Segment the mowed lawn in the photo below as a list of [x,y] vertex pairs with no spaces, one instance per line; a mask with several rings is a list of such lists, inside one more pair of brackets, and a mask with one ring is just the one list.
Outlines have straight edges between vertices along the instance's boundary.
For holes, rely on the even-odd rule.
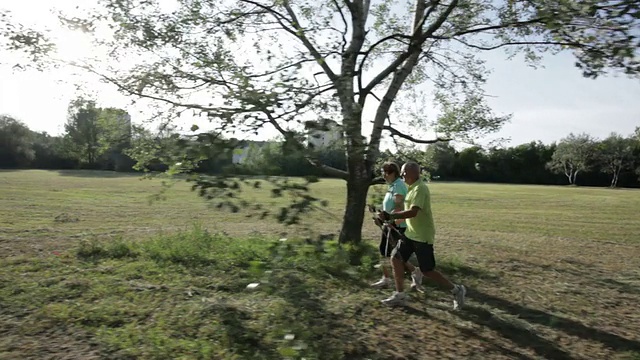
[[[163,194],[166,199],[148,203],[161,189],[159,180],[140,180],[140,176],[88,171],[0,171],[0,359],[48,358],[243,359],[450,359],[640,359],[640,314],[637,309],[640,296],[640,190],[453,183],[430,183],[437,230],[436,250],[440,266],[450,277],[469,286],[468,305],[461,311],[451,311],[450,295],[430,286],[425,294],[412,293],[408,308],[387,309],[378,302],[392,291],[370,289],[367,284],[379,277],[374,249],[365,249],[363,260],[355,265],[335,242],[319,242],[317,234],[329,238],[339,232],[346,188],[341,180],[324,180],[311,186],[313,194],[329,201],[327,207],[308,216],[302,224],[288,228],[269,218],[247,217],[245,210],[235,214],[215,209],[180,182]],[[238,196],[276,211],[287,200],[271,198],[268,190],[244,190]],[[379,231],[367,218],[363,232],[369,245],[376,246]],[[260,283],[253,291],[245,289],[248,283]]]

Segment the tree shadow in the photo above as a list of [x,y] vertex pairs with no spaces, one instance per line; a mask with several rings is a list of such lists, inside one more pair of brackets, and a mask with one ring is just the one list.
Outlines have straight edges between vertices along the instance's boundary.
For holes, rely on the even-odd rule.
[[[492,351],[493,350],[507,356],[512,359],[527,360],[532,360],[532,358],[528,356],[507,348],[498,343],[493,339],[480,335],[477,331],[454,324],[430,315],[423,310],[409,306],[405,306],[401,310],[407,314],[431,319],[439,322],[446,326],[452,326],[455,328],[468,338],[474,338],[481,341],[481,342],[490,346],[485,351],[489,356]],[[463,319],[471,321],[475,320],[470,316],[466,319],[459,314],[457,315]],[[474,321],[480,325],[488,326],[483,322]],[[448,311],[448,309],[442,308],[439,310]],[[521,346],[523,345],[514,340],[514,342]],[[512,339],[505,336],[507,338]]]
[[492,339],[483,336],[478,334],[471,329],[464,328],[459,326],[455,326],[457,330],[466,336],[471,338],[475,338],[493,347],[496,351],[500,352],[505,355],[512,359],[525,360],[532,360],[532,358],[530,357],[507,348],[497,343]]
[[[640,351],[640,342],[626,338],[597,329],[586,326],[579,322],[559,316],[553,315],[543,311],[529,308],[479,291],[470,289],[467,296],[476,301],[507,312],[527,322],[549,327],[563,332],[569,335],[578,337],[588,341],[598,342],[617,351]],[[498,331],[505,336],[525,346],[531,346],[540,354],[546,356],[552,356],[557,359],[567,359],[571,358],[566,353],[547,341],[538,337],[530,332],[497,319],[488,311],[471,306],[456,314],[461,317],[470,316],[469,320],[475,320]]]
[[508,339],[519,346],[525,348],[530,348],[537,354],[546,359],[569,360],[574,358],[570,354],[563,350],[556,344],[537,335],[520,326],[495,316],[488,310],[472,306],[465,306],[464,310],[454,314],[464,320],[474,322],[479,325],[486,327],[498,333],[504,338]]
[[472,278],[472,279],[481,281],[484,283],[498,284],[501,281],[499,276],[481,268],[476,268],[469,266],[461,264],[452,263],[445,260],[440,262],[437,264],[438,270],[450,277]]
[[622,282],[609,276],[597,276],[599,275],[603,275],[603,271],[594,271],[593,265],[574,259],[564,259],[559,264],[565,263],[584,268],[584,271],[577,270],[569,267],[556,265],[542,264],[536,264],[529,261],[518,259],[510,259],[509,261],[513,263],[517,263],[532,267],[563,274],[568,274],[575,277],[577,282],[582,282],[591,285],[598,285],[608,289],[615,290],[619,292],[634,295],[640,295],[640,287],[630,284]]
[[597,283],[607,288],[616,290],[620,292],[635,295],[640,295],[640,287],[636,286],[613,279],[609,278],[600,278]]
[[[280,297],[287,302],[287,315],[295,332],[303,332],[307,334],[302,340],[315,358],[335,358],[336,350],[331,343],[340,334],[352,334],[357,333],[357,329],[337,321],[343,314],[332,313],[326,306],[325,302],[319,296],[323,290],[310,285],[303,276],[294,272],[288,272],[279,278],[274,292]],[[343,338],[343,340],[352,343],[347,347],[343,348],[345,358],[353,359],[361,357],[366,354],[366,346],[359,344],[352,338]]]
[[92,178],[127,178],[140,177],[144,174],[136,172],[120,172],[104,170],[55,170],[61,176],[69,177]]
[[219,323],[227,334],[226,338],[229,343],[228,346],[244,356],[251,357],[259,354],[268,358],[278,358],[279,354],[265,342],[261,334],[247,327],[245,324],[252,320],[251,313],[231,305],[222,303],[213,303],[206,308],[201,315],[208,316],[212,314],[219,319]]

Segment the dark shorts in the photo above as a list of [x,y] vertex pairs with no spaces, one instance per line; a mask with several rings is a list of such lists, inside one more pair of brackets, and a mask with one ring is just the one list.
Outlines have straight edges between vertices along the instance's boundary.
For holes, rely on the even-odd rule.
[[395,250],[395,255],[399,255],[404,262],[407,262],[413,253],[415,253],[420,269],[423,273],[426,272],[433,271],[436,265],[433,244],[429,244],[412,240],[405,237],[394,250]]
[[[379,246],[379,250],[381,255],[386,257],[390,257],[393,249],[396,245],[400,237],[397,232],[389,229],[385,226],[383,229]],[[406,227],[399,228],[401,227],[395,227],[402,235],[406,231]],[[391,231],[391,238],[389,239],[389,243],[387,246],[387,234]]]

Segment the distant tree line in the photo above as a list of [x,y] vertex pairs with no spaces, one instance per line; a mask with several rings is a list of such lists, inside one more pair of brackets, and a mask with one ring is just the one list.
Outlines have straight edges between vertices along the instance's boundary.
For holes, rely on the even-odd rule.
[[389,158],[397,158],[401,160],[412,159],[422,164],[433,180],[448,181],[490,182],[503,183],[560,185],[564,184],[588,186],[640,187],[640,126],[634,133],[628,136],[612,133],[606,139],[598,140],[586,134],[570,134],[558,142],[547,145],[538,141],[511,147],[500,148],[496,147],[485,149],[475,146],[458,151],[447,143],[439,143],[427,146],[425,151],[410,150],[404,151],[399,155],[386,152],[385,156]]
[[[226,139],[217,134],[205,133],[186,135],[168,129],[155,133],[132,124],[124,110],[112,108],[98,108],[93,101],[79,99],[70,103],[68,118],[62,135],[56,136],[30,130],[25,124],[9,116],[0,115],[0,169],[94,169],[130,172],[146,170],[163,172],[173,165],[168,162],[170,152],[184,154],[186,159],[196,159],[198,172],[213,174],[274,175],[279,176],[323,176],[322,171],[311,164],[302,152],[296,150],[295,145],[282,141],[256,142]],[[459,150],[447,143],[431,144],[422,149],[410,145],[394,153],[386,150],[379,161],[391,159],[402,163],[408,160],[419,161],[433,181],[456,181],[559,185],[564,184],[589,186],[640,187],[640,126],[633,135],[625,136],[613,133],[602,141],[585,134],[570,134],[558,142],[547,145],[538,141],[511,147],[494,147],[485,149],[475,146]],[[319,162],[346,171],[345,149],[338,146],[317,149],[315,157]],[[234,152],[243,154],[242,163],[233,163]],[[138,161],[149,165],[144,170],[137,165]],[[203,141],[211,146],[191,146]],[[200,152],[194,156],[192,148]]]
[[45,132],[38,132],[30,130],[23,122],[6,115],[0,115],[0,168],[9,169],[24,169],[28,168],[43,169],[95,169],[125,171],[130,171],[135,162],[125,153],[127,149],[131,148],[132,130],[126,111],[114,108],[98,108],[92,100],[77,99],[70,104],[68,117],[64,129],[64,134],[60,136],[52,136]]

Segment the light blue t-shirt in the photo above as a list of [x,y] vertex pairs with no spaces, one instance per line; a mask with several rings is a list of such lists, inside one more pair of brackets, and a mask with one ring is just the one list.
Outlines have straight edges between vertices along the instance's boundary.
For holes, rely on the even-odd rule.
[[[387,193],[385,195],[383,202],[383,211],[390,213],[395,209],[395,204],[394,197],[397,195],[402,195],[404,198],[407,195],[408,189],[405,183],[401,178],[397,178],[394,182],[388,185]],[[400,227],[406,227],[406,222],[403,222],[398,225]]]

